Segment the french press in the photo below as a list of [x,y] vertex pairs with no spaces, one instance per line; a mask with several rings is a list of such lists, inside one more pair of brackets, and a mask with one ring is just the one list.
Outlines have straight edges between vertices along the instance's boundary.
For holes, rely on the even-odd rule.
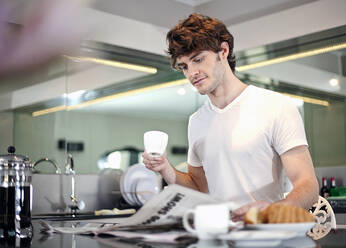
[[28,157],[21,155],[15,154],[15,148],[11,145],[8,149],[8,154],[4,155],[0,155],[0,239],[4,239],[17,237],[22,238],[31,238],[32,236],[31,212],[32,206],[32,193],[31,176],[33,167]]

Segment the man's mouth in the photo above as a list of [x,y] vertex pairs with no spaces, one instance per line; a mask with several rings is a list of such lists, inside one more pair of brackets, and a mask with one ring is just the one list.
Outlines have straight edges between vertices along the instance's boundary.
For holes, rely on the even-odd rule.
[[201,78],[200,78],[196,80],[194,80],[192,84],[194,85],[194,86],[199,84],[205,79],[207,78],[205,77]]

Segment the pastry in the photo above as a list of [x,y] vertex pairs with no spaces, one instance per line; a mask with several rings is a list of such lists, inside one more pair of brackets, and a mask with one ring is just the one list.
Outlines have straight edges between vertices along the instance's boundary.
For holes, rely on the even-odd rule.
[[278,223],[289,223],[310,222],[314,222],[315,219],[313,215],[306,210],[300,207],[291,205],[281,204],[272,204],[262,211],[259,211],[259,209],[253,208],[249,209],[244,216],[244,224],[252,224],[271,223],[269,224]]
[[244,223],[247,224],[258,224],[259,222],[259,209],[254,207],[252,207],[245,213],[244,218]]
[[313,222],[314,220],[314,216],[306,210],[300,207],[291,205],[279,204],[272,204],[264,211],[267,211],[267,223],[288,223],[309,222]]

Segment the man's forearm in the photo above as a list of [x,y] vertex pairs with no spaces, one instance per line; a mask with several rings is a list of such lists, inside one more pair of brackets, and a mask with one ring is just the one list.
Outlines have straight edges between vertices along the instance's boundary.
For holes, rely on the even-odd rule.
[[289,204],[298,205],[303,208],[308,209],[310,209],[314,203],[318,202],[318,183],[316,179],[311,179],[307,180],[302,180],[301,182],[297,182],[292,191],[287,195],[286,199],[282,200],[281,202]]
[[199,190],[197,186],[192,179],[187,173],[181,172],[175,169],[171,166],[169,167],[168,167],[163,171],[160,172],[162,176],[168,184],[178,184],[187,187],[197,190]]

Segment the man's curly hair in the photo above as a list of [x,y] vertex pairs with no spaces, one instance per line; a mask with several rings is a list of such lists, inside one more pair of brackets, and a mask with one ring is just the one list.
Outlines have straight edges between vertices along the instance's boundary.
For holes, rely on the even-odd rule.
[[190,15],[187,19],[181,21],[178,25],[174,27],[168,32],[166,37],[168,44],[168,48],[167,52],[171,57],[171,64],[174,69],[176,69],[176,61],[179,56],[184,56],[196,52],[207,50],[217,52],[221,51],[221,42],[227,42],[229,46],[229,54],[227,58],[229,65],[234,73],[235,67],[235,57],[233,53],[233,37],[227,29],[225,25],[217,19],[196,13]]

